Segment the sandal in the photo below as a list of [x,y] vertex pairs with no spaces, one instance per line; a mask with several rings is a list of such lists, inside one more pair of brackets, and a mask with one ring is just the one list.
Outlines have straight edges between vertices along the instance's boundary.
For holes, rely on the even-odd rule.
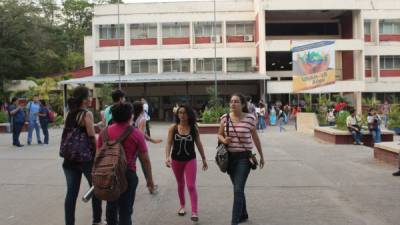
[[186,212],[184,208],[180,208],[182,209],[179,209],[178,214],[180,216],[185,216],[186,214]]
[[199,220],[198,216],[196,214],[192,214],[191,219],[193,222],[198,222]]

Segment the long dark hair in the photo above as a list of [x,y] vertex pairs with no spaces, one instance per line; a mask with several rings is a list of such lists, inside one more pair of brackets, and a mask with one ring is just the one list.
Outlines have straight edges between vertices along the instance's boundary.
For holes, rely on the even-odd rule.
[[144,108],[143,110],[143,105],[141,101],[135,101],[133,104],[133,117],[134,115],[133,122],[135,123],[142,112],[143,112]]
[[81,106],[84,100],[88,98],[89,96],[89,90],[88,88],[83,86],[78,86],[80,87],[76,87],[73,91],[72,97],[68,99],[68,103],[69,111],[72,112],[77,111]]
[[243,106],[242,108],[242,112],[247,113],[249,113],[248,104],[247,106],[247,101],[244,95],[240,93],[235,93],[231,95],[231,99],[234,95],[235,96],[239,97],[240,101]]
[[176,124],[177,126],[180,122],[179,115],[179,110],[182,108],[184,108],[188,116],[188,123],[190,127],[192,135],[193,133],[195,137],[196,136],[198,135],[197,130],[196,116],[192,108],[189,106],[185,104],[181,105],[180,104],[177,110],[177,114],[176,112],[175,117]]

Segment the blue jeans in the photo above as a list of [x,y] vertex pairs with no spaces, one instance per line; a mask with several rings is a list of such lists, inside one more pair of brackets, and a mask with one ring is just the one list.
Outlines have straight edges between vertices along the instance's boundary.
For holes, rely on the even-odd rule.
[[370,132],[372,136],[374,143],[380,143],[381,141],[381,131],[378,127],[377,129],[371,129]]
[[33,129],[35,129],[37,140],[38,143],[41,143],[40,132],[39,124],[38,121],[29,121],[28,132],[28,141],[27,139],[28,144],[31,144],[32,140]]
[[[63,167],[64,173],[66,177],[67,187],[67,192],[65,200],[64,208],[65,212],[65,225],[75,225],[75,215],[76,203],[79,192],[82,174],[85,176],[89,184],[91,187],[91,178],[92,180],[91,174],[93,163],[91,162],[75,164],[65,163],[64,161]],[[92,222],[97,223],[101,222],[102,209],[101,206],[101,201],[94,196],[92,198],[92,213],[93,218]]]
[[359,144],[360,144],[362,138],[362,134],[361,132],[351,131],[352,136],[356,143]]
[[15,122],[14,121],[12,130],[13,134],[13,145],[20,145],[19,137],[23,127],[24,126],[24,122],[20,123]]
[[386,114],[383,116],[384,124],[385,128],[387,128],[387,126],[389,118],[388,114]]
[[43,132],[44,138],[44,143],[47,144],[49,143],[49,137],[48,126],[48,122],[45,122],[41,121],[40,124],[41,127]]
[[232,225],[237,225],[240,221],[240,219],[244,217],[248,217],[245,195],[244,191],[246,182],[250,171],[250,163],[248,158],[241,158],[243,159],[231,160],[229,163],[228,173],[230,177],[231,181],[233,185],[234,197],[232,213],[232,222],[231,220]]
[[287,130],[284,128],[285,122],[283,118],[279,118],[278,122],[279,124],[280,132],[282,132],[282,130],[285,131]]
[[128,186],[127,191],[122,194],[118,200],[110,202],[107,202],[106,216],[107,220],[107,225],[132,225],[133,204],[134,205],[136,189],[138,185],[138,178],[136,172],[132,171],[133,170],[128,169],[126,175],[127,180],[128,182]]

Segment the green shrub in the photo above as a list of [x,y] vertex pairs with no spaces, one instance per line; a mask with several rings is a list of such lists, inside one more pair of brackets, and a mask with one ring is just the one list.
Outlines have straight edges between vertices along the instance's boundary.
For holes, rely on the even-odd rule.
[[336,116],[336,128],[340,130],[347,130],[347,126],[346,121],[347,117],[351,114],[347,111],[340,111]]
[[0,123],[7,123],[8,121],[8,117],[7,112],[3,111],[0,111]]
[[328,122],[326,118],[326,113],[328,112],[324,111],[320,111],[317,113],[317,117],[319,125],[320,126],[324,126],[328,125]]
[[390,111],[388,115],[389,117],[388,124],[388,128],[391,129],[397,128],[400,127],[400,106],[398,105],[392,105]]
[[206,108],[202,114],[202,122],[205,123],[219,123],[219,120],[222,115],[229,112],[229,107],[224,107],[219,105],[208,108]]

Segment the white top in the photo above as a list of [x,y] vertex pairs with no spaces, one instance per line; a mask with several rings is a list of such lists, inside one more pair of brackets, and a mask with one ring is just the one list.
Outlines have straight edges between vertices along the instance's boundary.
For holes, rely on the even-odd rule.
[[353,116],[349,115],[346,120],[347,127],[349,127],[351,125],[357,125],[359,121],[360,123],[361,119],[357,116],[351,117]]
[[149,107],[148,103],[144,103],[143,106],[144,115],[147,122],[148,121],[151,119],[148,113],[149,109]]

